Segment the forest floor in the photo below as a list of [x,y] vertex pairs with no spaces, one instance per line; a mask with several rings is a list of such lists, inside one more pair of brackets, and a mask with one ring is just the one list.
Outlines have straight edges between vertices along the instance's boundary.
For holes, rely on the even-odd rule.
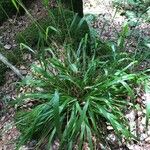
[[[0,150],[15,150],[16,140],[20,134],[15,125],[13,119],[14,119],[15,109],[11,107],[6,105],[10,100],[14,100],[18,94],[17,90],[16,85],[19,80],[17,76],[11,71],[6,72],[6,82],[0,89],[0,110],[4,110],[0,119]],[[90,25],[99,31],[99,35],[101,39],[114,41],[118,38],[118,34],[121,30],[123,23],[128,20],[125,16],[121,16],[119,11],[116,13],[111,0],[99,0],[98,2],[91,0],[84,0],[84,13],[87,14],[91,13],[97,15],[96,19]],[[131,150],[150,150],[150,126],[146,131],[145,124],[145,97],[143,93],[139,93],[137,101],[140,105],[140,110],[136,112],[132,110],[126,115],[129,120],[131,129],[133,134],[138,135],[140,140],[138,142],[132,141],[128,143],[125,143],[126,147],[124,148],[114,147],[114,150],[128,149]],[[15,34],[23,30],[30,25],[31,21],[27,15],[18,17],[14,16],[10,19],[9,19],[0,26],[0,42],[3,43],[5,49],[11,51],[12,48],[17,46],[17,45],[14,39]],[[41,4],[38,0],[34,0],[36,1],[30,6],[30,12],[34,18],[41,18],[46,15],[46,13]],[[144,37],[149,36],[150,38],[150,26],[147,22],[142,22],[141,24],[131,29],[137,33]],[[132,52],[136,49],[136,43],[137,45],[136,37],[132,36],[127,41],[127,51]],[[21,66],[17,66],[21,71],[24,76],[29,73],[29,67],[24,65],[19,65]],[[27,145],[20,149],[23,150],[34,149],[34,140]],[[31,54],[25,54],[23,59],[30,63],[33,61]],[[116,145],[116,138],[112,132],[109,136],[112,145]],[[148,63],[147,62],[143,62],[140,67],[147,67]]]

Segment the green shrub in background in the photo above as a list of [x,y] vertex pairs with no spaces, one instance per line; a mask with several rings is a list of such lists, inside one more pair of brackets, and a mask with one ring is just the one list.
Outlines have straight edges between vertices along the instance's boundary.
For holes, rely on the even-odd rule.
[[81,38],[87,33],[89,33],[89,28],[86,21],[82,20],[81,19],[81,18],[77,16],[75,17],[73,12],[66,10],[61,11],[61,10],[57,8],[58,9],[51,10],[50,15],[46,16],[48,17],[43,18],[32,24],[23,31],[16,36],[16,39],[18,43],[24,43],[32,47],[37,45],[38,43],[43,41],[44,43],[44,45],[48,45],[53,41],[60,43],[63,43],[69,41],[75,45],[80,42]]

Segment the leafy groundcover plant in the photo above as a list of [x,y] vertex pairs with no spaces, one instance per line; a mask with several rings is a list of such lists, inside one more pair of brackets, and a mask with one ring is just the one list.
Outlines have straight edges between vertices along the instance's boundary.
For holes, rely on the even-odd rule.
[[[137,62],[130,58],[130,56],[125,53],[118,52],[114,52],[110,55],[102,55],[97,57],[97,53],[96,49],[98,48],[96,43],[94,43],[92,55],[89,56],[86,48],[87,42],[87,34],[81,41],[77,50],[72,49],[68,44],[63,44],[63,51],[58,49],[59,46],[49,48],[44,51],[52,56],[44,59],[37,65],[32,65],[32,75],[26,77],[20,85],[29,89],[28,91],[20,96],[17,101],[18,105],[18,112],[16,115],[16,123],[22,134],[20,135],[19,146],[33,139],[37,141],[37,147],[43,145],[47,149],[52,148],[53,143],[55,140],[59,141],[59,149],[73,149],[76,147],[81,150],[87,142],[90,149],[94,149],[101,143],[106,146],[107,140],[107,130],[106,125],[110,124],[113,128],[118,138],[123,138],[130,139],[132,136],[129,131],[128,124],[124,114],[129,106],[133,106],[136,95],[134,88],[139,85],[143,85],[143,81],[147,79],[144,73],[134,72],[133,74],[134,67]],[[35,104],[26,109],[21,106],[31,101]],[[95,137],[96,142],[93,141]]]

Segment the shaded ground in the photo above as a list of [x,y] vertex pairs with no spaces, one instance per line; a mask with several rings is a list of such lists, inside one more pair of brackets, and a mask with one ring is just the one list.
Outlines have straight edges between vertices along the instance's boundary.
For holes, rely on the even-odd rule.
[[[120,13],[116,13],[112,6],[111,0],[102,0],[104,1],[99,0],[99,2],[94,1],[90,0],[85,0],[85,7],[84,12],[85,14],[89,13],[97,14],[97,18],[91,25],[99,31],[99,35],[101,39],[107,40],[111,40],[116,41],[116,40],[121,29],[121,25],[127,20],[124,16],[120,16]],[[127,113],[127,117],[129,120],[132,132],[136,135],[138,134],[140,141],[136,142],[127,143],[127,147],[123,149],[138,150],[150,150],[150,126],[146,132],[145,123],[145,95],[141,93],[138,95],[137,102],[140,108],[138,112],[130,111]],[[19,135],[19,133],[14,125],[13,118],[15,112],[15,108],[7,107],[6,111],[3,111],[3,115],[1,115],[0,124],[0,150],[15,150],[15,141]],[[16,18],[15,16],[4,23],[0,28],[0,30],[2,33],[0,36],[0,40],[3,45],[6,46],[10,45],[10,49],[17,46],[15,40],[14,42],[14,37],[16,33],[21,31],[31,23],[30,19],[26,15]],[[8,71],[6,74],[7,83],[4,86],[0,87],[0,109],[3,110],[8,102],[15,99],[17,94],[16,84],[18,79],[12,71]],[[40,18],[46,15],[45,11],[42,6],[40,2],[36,0],[32,6],[30,11],[33,17]],[[141,23],[140,25],[133,29],[139,33],[143,37],[150,36],[150,25],[147,23]],[[136,39],[133,35],[129,40],[127,47],[129,51],[133,52],[136,48],[137,43]],[[23,66],[18,66],[23,74],[26,75],[28,71],[27,67],[22,65]],[[32,60],[31,55],[26,54],[23,59],[28,60],[30,63]],[[113,134],[109,135],[111,142],[115,144],[116,139]],[[34,146],[34,140],[27,147],[23,147],[20,149],[28,149]],[[121,147],[117,150],[122,149]],[[136,89],[140,91],[140,89]]]

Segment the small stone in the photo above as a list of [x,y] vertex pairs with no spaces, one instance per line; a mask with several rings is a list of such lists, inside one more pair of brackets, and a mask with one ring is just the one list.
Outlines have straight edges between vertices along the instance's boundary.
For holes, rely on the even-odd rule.
[[10,134],[8,137],[8,140],[11,140],[12,138]]
[[116,136],[113,134],[109,134],[107,138],[109,140],[114,142],[115,140],[116,142]]
[[141,121],[141,124],[145,125],[146,121],[146,117],[143,117]]
[[14,113],[14,109],[12,108],[10,108],[9,111],[10,114]]
[[26,75],[27,73],[27,71],[25,70],[23,70],[21,71],[22,75]]
[[20,150],[27,150],[29,149],[25,146],[23,146],[18,149]]
[[21,69],[23,70],[26,69],[25,66],[21,65],[20,68]]
[[13,21],[14,20],[10,18],[10,19],[7,20],[12,23]]
[[6,31],[9,33],[12,31],[9,29]]
[[145,140],[147,137],[147,135],[146,134],[142,134],[140,138],[141,141]]
[[130,121],[134,121],[135,117],[135,113],[133,109],[132,111],[127,114],[126,113],[126,118],[130,120]]
[[2,123],[5,119],[5,116],[4,115],[1,119]]
[[146,109],[145,110],[144,108],[143,113],[146,114]]
[[18,44],[13,44],[13,47],[16,47],[17,45]]
[[107,126],[108,131],[109,130],[113,130],[113,127],[111,126]]
[[150,130],[148,130],[147,133],[150,137]]
[[23,60],[26,60],[31,61],[31,56],[32,58],[31,54],[26,54],[23,56]]
[[143,112],[142,111],[138,111],[138,116],[142,116],[143,114]]
[[28,58],[28,54],[24,54],[23,59],[23,60],[27,60]]
[[150,137],[147,137],[145,140],[145,142],[149,143],[150,145]]
[[5,49],[10,50],[11,49],[11,45],[10,44],[6,44],[4,47]]
[[28,54],[28,58],[30,61],[32,57],[31,54]]
[[32,107],[33,105],[32,101],[31,103],[30,101],[28,104],[29,107]]
[[142,133],[143,133],[145,129],[144,125],[140,124],[139,127],[139,132]]
[[43,88],[41,88],[37,87],[36,90],[38,91],[43,92]]

